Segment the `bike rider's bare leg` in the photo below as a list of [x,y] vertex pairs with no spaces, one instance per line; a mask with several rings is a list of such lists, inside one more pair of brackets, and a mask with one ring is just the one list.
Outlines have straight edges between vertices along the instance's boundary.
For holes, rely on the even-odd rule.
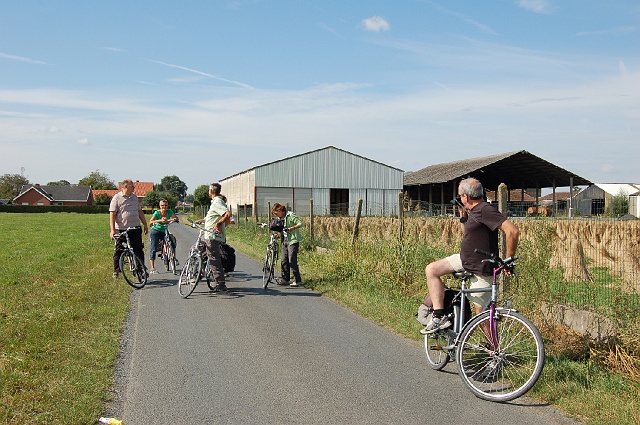
[[429,292],[433,305],[434,310],[443,309],[444,307],[444,293],[445,289],[441,277],[445,275],[454,273],[454,269],[446,258],[444,258],[431,263],[426,266],[425,271]]

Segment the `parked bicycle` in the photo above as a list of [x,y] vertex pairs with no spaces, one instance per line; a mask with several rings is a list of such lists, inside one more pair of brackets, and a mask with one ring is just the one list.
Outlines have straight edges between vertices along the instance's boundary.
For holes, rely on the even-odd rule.
[[175,243],[175,238],[169,231],[169,225],[174,222],[178,222],[176,218],[176,220],[168,222],[165,229],[164,236],[160,252],[160,259],[163,261],[167,271],[172,272],[175,276],[177,273],[177,269],[176,267],[178,262],[176,258]]
[[263,265],[263,288],[266,289],[268,284],[275,281],[274,272],[278,258],[280,249],[280,242],[279,244],[280,237],[279,233],[280,231],[286,238],[286,230],[275,231],[271,228],[269,223],[257,223],[261,228],[270,227],[270,240],[267,246],[266,252]]
[[206,232],[212,232],[197,224],[192,219],[186,218],[191,224],[191,228],[197,228],[199,231],[196,241],[190,249],[188,257],[184,264],[179,278],[178,285],[179,294],[183,298],[187,298],[195,289],[199,281],[204,277],[210,290],[215,290],[213,275],[212,271],[209,265],[208,258],[206,252],[206,247],[202,237]]
[[140,289],[144,287],[147,282],[148,274],[144,264],[145,262],[136,255],[130,243],[128,232],[134,229],[132,226],[124,230],[120,230],[120,233],[114,234],[113,238],[117,248],[119,247],[122,251],[119,260],[119,268],[127,283],[136,289]]
[[[456,295],[453,302],[453,311],[450,315],[452,327],[424,335],[424,343],[426,356],[431,369],[440,370],[450,361],[457,361],[459,375],[467,387],[479,398],[490,401],[503,402],[520,397],[533,387],[543,370],[545,355],[542,337],[536,326],[528,319],[511,306],[510,300],[506,302],[504,307],[497,307],[498,286],[497,277],[504,270],[514,270],[516,256],[503,260],[494,254],[477,250],[475,251],[488,257],[487,261],[493,264],[493,282],[490,288],[467,289],[467,283],[474,274],[464,271],[453,275],[461,281],[461,289]],[[466,293],[491,292],[491,300],[487,308],[466,323],[461,319],[465,317],[465,302],[460,302]]]

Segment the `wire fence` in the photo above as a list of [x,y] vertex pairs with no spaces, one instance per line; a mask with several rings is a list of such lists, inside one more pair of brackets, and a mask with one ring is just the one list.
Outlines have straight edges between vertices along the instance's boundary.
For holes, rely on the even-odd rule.
[[[640,315],[640,220],[623,221],[604,217],[580,217],[568,219],[564,215],[565,210],[551,206],[551,212],[534,211],[525,203],[508,203],[510,219],[520,228],[520,255],[536,257],[536,267],[545,272],[542,279],[550,301],[611,316],[623,312]],[[403,214],[387,216],[370,213],[378,207],[371,205],[371,210],[363,212],[358,231],[360,238],[413,238],[416,243],[423,243],[439,246],[450,246],[451,252],[457,252],[462,235],[458,221],[453,218],[457,212],[452,204],[431,204],[424,202],[409,202],[405,199],[398,202],[402,205]],[[345,204],[343,212],[339,214],[314,215],[297,213],[306,223],[305,232],[312,236],[315,244],[329,245],[332,240],[352,233],[354,229],[354,216],[345,212],[355,210],[352,204]],[[234,213],[237,221],[268,221],[268,216],[253,217],[240,211]],[[195,213],[204,216],[206,207],[197,207]],[[379,211],[384,209],[380,204]]]

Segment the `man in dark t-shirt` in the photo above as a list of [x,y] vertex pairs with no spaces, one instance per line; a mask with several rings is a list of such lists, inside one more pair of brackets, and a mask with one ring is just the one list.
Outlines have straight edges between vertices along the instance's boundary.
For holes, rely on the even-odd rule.
[[[506,241],[506,257],[515,256],[519,234],[518,228],[497,210],[483,199],[483,189],[481,184],[476,178],[468,178],[461,181],[458,188],[458,196],[457,202],[463,236],[460,253],[438,260],[427,265],[425,271],[430,296],[433,303],[433,314],[431,320],[420,333],[426,334],[449,327],[451,323],[448,317],[444,315],[444,293],[445,289],[441,277],[445,275],[464,270],[475,274],[470,280],[470,288],[490,287],[493,278],[491,263],[481,261],[487,257],[474,251],[477,249],[498,255],[498,229],[505,233]],[[490,292],[465,294],[476,306],[476,313],[481,312],[489,302],[491,296]]]

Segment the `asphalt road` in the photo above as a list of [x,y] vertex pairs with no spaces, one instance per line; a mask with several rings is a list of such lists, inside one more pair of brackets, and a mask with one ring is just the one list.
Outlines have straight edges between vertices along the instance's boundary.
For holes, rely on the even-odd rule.
[[[405,339],[305,288],[274,287],[262,290],[261,265],[237,252],[236,270],[226,282],[230,292],[212,294],[202,281],[188,299],[181,299],[176,288],[177,277],[166,272],[153,275],[146,287],[132,293],[130,314],[125,327],[112,402],[107,405],[105,414],[124,420],[127,425],[159,424],[426,424],[565,424],[574,423],[548,407],[523,398],[507,404],[490,403],[476,398],[465,387],[457,375],[455,364],[451,364],[439,373],[428,368],[420,342]],[[178,239],[178,257],[182,264],[198,232],[184,225],[172,225],[171,230]]]

